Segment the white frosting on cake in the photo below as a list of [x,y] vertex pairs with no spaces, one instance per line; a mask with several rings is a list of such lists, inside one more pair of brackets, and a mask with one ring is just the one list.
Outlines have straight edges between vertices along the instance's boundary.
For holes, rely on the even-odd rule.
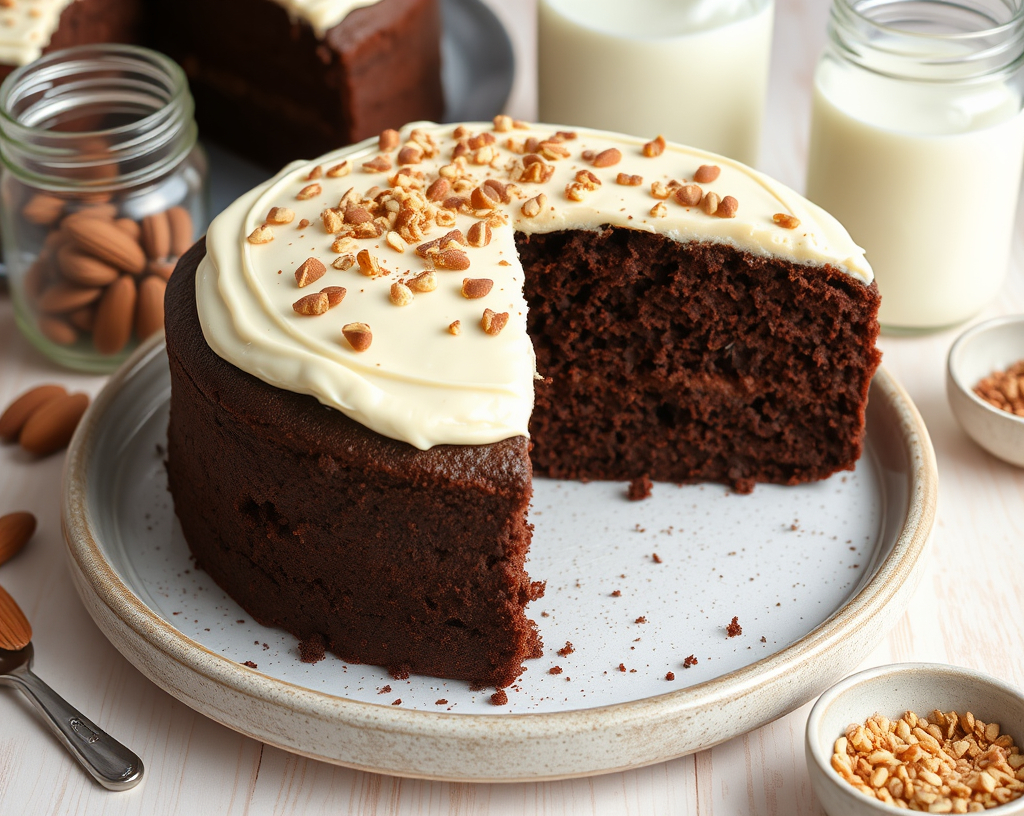
[[[438,154],[406,167],[424,174],[423,180],[396,178],[398,149],[382,154],[375,138],[314,160],[292,164],[267,183],[241,197],[212,222],[197,277],[197,303],[205,337],[217,355],[273,386],[312,396],[377,432],[424,449],[440,444],[482,444],[528,433],[535,374],[532,344],[526,332],[526,305],[513,234],[597,229],[604,224],[661,234],[680,242],[721,242],[752,253],[810,265],[833,265],[867,284],[873,276],[862,252],[835,219],[788,188],[739,163],[695,149],[671,144],[657,158],[644,156],[642,139],[577,128],[574,137],[539,148],[550,179],[540,184],[521,179],[527,139],[548,140],[562,128],[548,125],[497,133],[490,124],[466,125],[472,136],[490,132],[496,139],[490,164],[473,163],[489,157],[474,150],[453,165],[454,127],[423,124],[402,131],[402,146],[411,136]],[[322,216],[353,187],[360,197],[373,186],[393,193],[391,182],[399,182],[399,197],[418,184],[426,191],[444,165],[465,179],[455,190],[465,198],[488,177],[509,183],[508,200],[493,210],[465,207],[459,213],[428,202],[420,212],[432,217],[437,211],[445,225],[428,224],[426,235],[416,241],[401,224],[388,224],[411,240],[403,253],[390,246],[386,237],[354,239],[357,249],[368,249],[386,271],[375,278],[361,274],[359,264],[340,270],[331,263],[352,250],[332,251],[333,242],[355,226],[331,235]],[[463,272],[436,268],[437,290],[417,293],[409,305],[393,305],[390,287],[446,263],[430,253],[417,254],[416,247],[458,229],[468,238],[470,228],[493,212],[506,214],[508,226],[495,226],[488,246],[462,246],[470,264]],[[717,179],[700,185],[704,193],[732,197],[739,203],[735,217],[725,218],[654,195],[651,183],[691,182],[702,164],[721,168]],[[297,314],[292,303],[329,285],[348,290],[342,303],[315,317]],[[369,325],[373,341],[366,351],[355,351],[342,334],[343,325],[359,322]],[[309,257],[323,262],[327,272],[312,284],[299,288],[294,271]],[[468,299],[462,295],[463,278],[492,280],[493,288],[481,299]],[[484,308],[509,316],[499,335],[486,334],[480,323]],[[296,215],[290,224],[264,226],[273,207],[290,208]],[[362,163],[388,155],[396,168],[385,172],[363,170]],[[596,167],[593,155],[615,148],[622,159],[611,166]],[[597,189],[571,188],[584,169],[601,182]],[[523,212],[540,192],[548,199],[533,218]],[[628,186],[616,182],[619,173],[642,176],[642,185]],[[329,170],[347,160],[353,169],[349,175],[334,178]],[[772,219],[777,213],[800,220],[793,230]],[[251,243],[246,237],[263,227],[268,243]],[[448,325],[460,320],[461,332],[453,336]]]
[[10,0],[10,4],[0,8],[0,64],[21,66],[33,61],[41,56],[43,50],[48,44],[59,23],[60,17],[65,8],[77,0]]
[[285,8],[293,19],[307,23],[314,31],[317,37],[322,39],[328,30],[338,24],[354,9],[375,4],[381,0],[274,0],[272,1]]

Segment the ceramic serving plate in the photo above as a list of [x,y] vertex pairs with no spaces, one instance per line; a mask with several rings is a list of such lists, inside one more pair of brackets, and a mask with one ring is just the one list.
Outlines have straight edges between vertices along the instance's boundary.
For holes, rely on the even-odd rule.
[[[652,498],[630,503],[623,484],[538,480],[531,519],[537,527],[528,567],[534,579],[547,579],[547,594],[529,607],[546,644],[543,657],[532,661],[501,707],[491,704],[492,689],[473,691],[464,683],[415,676],[398,682],[380,668],[347,664],[332,656],[312,666],[299,661],[294,638],[256,624],[193,563],[174,516],[163,464],[170,380],[162,339],[146,343],[111,380],[84,418],[69,450],[63,495],[63,520],[75,585],[92,617],[114,645],[153,682],[195,709],[237,731],[282,748],[329,762],[391,774],[438,779],[492,781],[551,779],[623,770],[704,749],[769,722],[808,701],[854,668],[902,614],[918,581],[934,513],[937,482],[933,452],[923,422],[901,387],[884,371],[877,373],[870,395],[866,452],[855,471],[801,487],[760,486],[747,497],[716,485],[655,485]],[[735,616],[743,632],[730,638],[726,629]]]

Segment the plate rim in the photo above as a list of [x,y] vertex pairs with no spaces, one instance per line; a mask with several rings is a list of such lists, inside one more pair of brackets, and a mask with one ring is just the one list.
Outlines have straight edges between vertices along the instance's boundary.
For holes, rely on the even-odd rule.
[[[652,722],[652,717],[666,721],[729,708],[851,638],[899,596],[905,605],[919,581],[936,509],[938,476],[934,451],[924,421],[902,386],[880,365],[872,383],[896,409],[911,476],[907,512],[895,544],[871,576],[836,612],[801,638],[777,652],[734,671],[695,685],[636,700],[568,711],[495,714],[454,713],[407,709],[342,697],[271,677],[211,650],[183,634],[143,602],[119,576],[103,555],[94,533],[88,502],[87,467],[104,415],[125,384],[138,371],[165,352],[162,332],[141,345],[110,379],[87,410],[69,446],[62,479],[61,521],[69,562],[78,592],[92,617],[111,643],[152,681],[183,702],[233,730],[291,752],[356,769],[424,779],[463,781],[540,781],[608,773],[663,761],[707,748],[752,729],[724,731],[691,749],[642,758],[638,762],[566,772],[492,775],[433,773],[413,769],[360,763],[304,748],[274,734],[260,733],[234,717],[219,717],[164,678],[154,677],[143,665],[145,657],[121,641],[127,633],[166,659],[250,702],[282,707],[308,720],[368,729],[392,736],[447,740],[459,732],[506,745],[518,740],[557,740],[595,730],[606,732]],[[826,687],[818,690],[753,726],[758,727],[806,703]],[[96,600],[114,617],[97,613]]]

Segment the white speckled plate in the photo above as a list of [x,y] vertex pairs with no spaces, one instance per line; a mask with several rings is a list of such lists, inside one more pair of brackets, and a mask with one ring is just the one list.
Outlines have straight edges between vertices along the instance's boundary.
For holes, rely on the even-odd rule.
[[[489,691],[472,692],[466,684],[417,676],[398,682],[376,667],[348,665],[333,656],[313,666],[299,662],[293,637],[256,624],[191,562],[173,511],[162,462],[169,394],[169,377],[162,340],[145,344],[114,377],[90,409],[71,444],[65,478],[63,516],[74,581],[92,617],[117,648],[158,685],[205,715],[260,740],[319,759],[390,774],[462,780],[521,780],[588,775],[644,765],[700,750],[762,725],[805,703],[857,665],[903,612],[916,585],[934,513],[937,480],[933,453],[923,422],[901,388],[882,370],[872,383],[867,452],[856,471],[800,488],[760,486],[748,497],[718,487],[657,484],[650,500],[629,502],[622,483],[537,482],[532,519],[537,526],[529,566],[532,577],[547,580],[547,594],[529,608],[545,639],[545,652],[508,692],[508,706],[492,706]],[[743,634],[729,638],[725,629],[735,615]],[[570,640],[572,654],[557,653]]]

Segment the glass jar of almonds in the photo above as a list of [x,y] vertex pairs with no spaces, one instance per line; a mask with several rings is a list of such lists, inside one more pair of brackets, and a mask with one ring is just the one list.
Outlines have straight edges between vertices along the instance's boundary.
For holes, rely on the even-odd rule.
[[206,159],[197,143],[192,99],[181,67],[161,54],[134,46],[100,45],[59,50],[13,72],[0,87],[0,237],[18,325],[31,342],[56,362],[82,371],[112,371],[138,343],[163,328],[163,290],[176,261],[207,223]]

